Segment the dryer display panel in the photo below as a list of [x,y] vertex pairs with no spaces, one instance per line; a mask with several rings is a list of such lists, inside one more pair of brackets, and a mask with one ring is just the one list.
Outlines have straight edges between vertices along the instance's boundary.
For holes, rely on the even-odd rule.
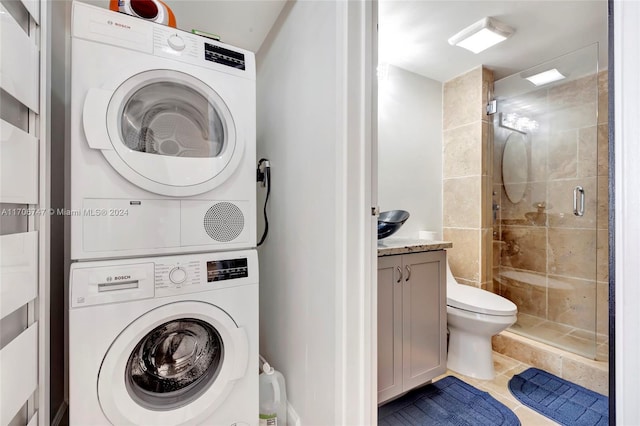
[[210,282],[249,277],[248,276],[248,263],[247,258],[238,258],[240,259],[225,260],[207,261],[207,281]]
[[138,343],[130,355],[126,367],[126,387],[131,397],[140,405],[152,410],[168,410],[187,405],[201,395],[211,384],[219,373],[224,355],[224,349],[221,336],[212,325],[202,320],[191,318],[183,318],[164,323],[147,333]]
[[179,82],[173,81],[159,81],[141,87],[130,96],[123,109],[120,129],[123,142],[129,149],[143,153],[181,157],[217,157],[223,149],[225,142],[225,127],[217,109],[203,94]]
[[207,43],[205,43],[205,60],[218,63],[224,65],[234,68],[245,70],[245,55],[241,53],[218,46]]

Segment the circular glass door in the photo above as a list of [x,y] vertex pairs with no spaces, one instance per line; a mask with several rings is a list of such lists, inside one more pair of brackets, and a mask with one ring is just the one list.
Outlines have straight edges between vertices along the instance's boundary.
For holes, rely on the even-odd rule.
[[145,313],[129,324],[113,341],[103,359],[97,379],[98,398],[103,412],[112,424],[182,424],[186,422],[197,424],[210,416],[228,396],[236,382],[247,374],[249,353],[247,335],[223,309],[209,303],[193,301],[183,301],[160,306]]
[[201,320],[190,318],[186,318],[167,322],[156,327],[144,336],[132,351],[128,359],[125,371],[127,389],[131,397],[141,405],[153,410],[168,410],[187,405],[199,397],[216,378],[224,358],[224,346],[219,333],[209,324]]
[[186,85],[171,81],[160,81],[143,86],[131,95],[124,106],[120,119],[120,136],[125,146],[134,151],[154,155],[201,158],[218,157],[227,143],[225,128],[220,114],[215,105],[201,93]]
[[236,169],[244,152],[244,140],[238,133],[234,119],[227,105],[217,92],[198,78],[175,70],[153,70],[137,74],[127,79],[114,90],[108,104],[106,114],[108,138],[112,149],[103,149],[102,153],[116,171],[128,180],[146,190],[165,195],[181,196],[196,195],[212,189],[224,182]]

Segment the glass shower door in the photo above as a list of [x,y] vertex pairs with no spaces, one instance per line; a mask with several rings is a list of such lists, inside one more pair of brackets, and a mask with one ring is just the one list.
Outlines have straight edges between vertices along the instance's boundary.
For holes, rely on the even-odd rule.
[[518,306],[518,322],[511,327],[512,331],[584,356],[595,359],[599,344],[605,344],[605,337],[598,338],[598,331],[606,335],[606,323],[598,325],[599,286],[606,289],[607,256],[605,244],[607,239],[606,124],[598,126],[598,92],[606,73],[598,73],[598,45],[592,45],[495,82],[494,90],[498,108],[494,118],[494,291],[511,300]]

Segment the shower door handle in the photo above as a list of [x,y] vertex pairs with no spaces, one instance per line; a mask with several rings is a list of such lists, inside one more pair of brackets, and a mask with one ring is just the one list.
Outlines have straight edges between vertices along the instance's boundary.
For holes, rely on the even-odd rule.
[[585,193],[584,189],[580,186],[575,186],[573,193],[574,198],[573,199],[573,211],[574,215],[579,217],[584,216],[585,202]]

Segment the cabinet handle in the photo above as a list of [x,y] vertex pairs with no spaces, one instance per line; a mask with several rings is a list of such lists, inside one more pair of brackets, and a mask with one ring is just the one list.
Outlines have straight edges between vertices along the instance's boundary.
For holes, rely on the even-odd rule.
[[411,269],[409,265],[407,265],[405,266],[407,273],[407,277],[406,275],[405,281],[409,281],[409,280],[411,276]]
[[398,278],[396,282],[396,283],[400,283],[402,280],[403,275],[402,270],[400,266],[397,266],[396,269],[398,273]]

